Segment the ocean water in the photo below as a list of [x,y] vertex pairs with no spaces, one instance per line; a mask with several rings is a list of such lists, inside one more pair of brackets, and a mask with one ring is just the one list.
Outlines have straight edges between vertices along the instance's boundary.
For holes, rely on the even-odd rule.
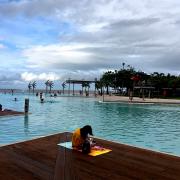
[[[27,116],[14,116],[0,117],[0,144],[5,144],[32,139],[41,136],[67,131],[73,131],[77,128],[87,124],[91,124],[95,136],[110,140],[135,146],[172,154],[180,156],[180,105],[154,105],[142,104],[144,105],[137,104],[115,103],[103,103],[94,98],[78,97],[58,97],[56,98],[47,96],[44,103],[40,103],[39,97],[33,95],[23,94],[16,94],[12,96],[11,94],[0,94],[0,102],[3,106],[3,108],[13,109],[19,111],[24,111],[24,102],[25,98],[29,98],[30,102],[30,114]],[[19,101],[14,101],[15,96]]]

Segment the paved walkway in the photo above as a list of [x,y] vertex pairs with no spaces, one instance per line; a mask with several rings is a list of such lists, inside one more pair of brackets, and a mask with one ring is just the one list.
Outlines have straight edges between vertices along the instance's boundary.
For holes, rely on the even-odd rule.
[[100,96],[98,97],[100,101],[104,101],[102,100],[104,99],[105,102],[121,102],[136,103],[149,103],[164,104],[179,104],[180,106],[180,100],[172,99],[168,99],[152,98],[146,98],[144,99],[136,97],[133,97],[132,101],[130,101],[129,97],[121,96],[113,96],[115,95],[109,96],[105,95],[104,98],[103,97],[104,96]]

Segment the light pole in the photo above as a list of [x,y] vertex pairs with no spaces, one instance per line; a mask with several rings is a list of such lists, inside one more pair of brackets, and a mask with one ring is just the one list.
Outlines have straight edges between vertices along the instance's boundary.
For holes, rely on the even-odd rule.
[[117,70],[115,70],[115,93],[117,93]]
[[123,69],[124,70],[125,63],[124,62],[122,63]]
[[[122,84],[122,96],[123,94],[123,88],[124,84],[123,86],[124,81],[124,77],[123,75]],[[123,68],[123,72],[124,74],[124,69],[125,63],[123,62],[122,64]]]
[[96,98],[96,90],[97,78],[95,78],[95,84],[94,85],[95,89],[94,94]]
[[104,84],[103,86],[103,103],[104,101]]

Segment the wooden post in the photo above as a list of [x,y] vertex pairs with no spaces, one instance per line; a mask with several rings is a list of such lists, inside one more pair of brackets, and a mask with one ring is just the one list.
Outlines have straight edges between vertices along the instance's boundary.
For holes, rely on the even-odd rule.
[[25,113],[28,113],[29,109],[29,99],[25,99],[25,103],[24,108]]
[[83,95],[83,81],[81,85],[82,87],[82,91],[81,95]]
[[40,92],[40,101],[42,98],[42,92]]
[[75,95],[74,90],[74,81],[73,84],[73,97]]

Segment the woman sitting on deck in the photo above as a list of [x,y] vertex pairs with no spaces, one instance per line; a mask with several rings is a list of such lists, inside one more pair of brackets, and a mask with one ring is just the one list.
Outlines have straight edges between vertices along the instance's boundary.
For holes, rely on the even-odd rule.
[[87,125],[81,128],[76,129],[72,136],[72,146],[73,148],[78,150],[82,150],[83,153],[89,153],[91,148],[92,141],[89,137],[88,135],[93,135],[92,133],[92,129],[90,125]]
[[1,112],[5,112],[8,111],[8,112],[13,110],[9,109],[3,109],[1,103],[0,105],[0,110]]

